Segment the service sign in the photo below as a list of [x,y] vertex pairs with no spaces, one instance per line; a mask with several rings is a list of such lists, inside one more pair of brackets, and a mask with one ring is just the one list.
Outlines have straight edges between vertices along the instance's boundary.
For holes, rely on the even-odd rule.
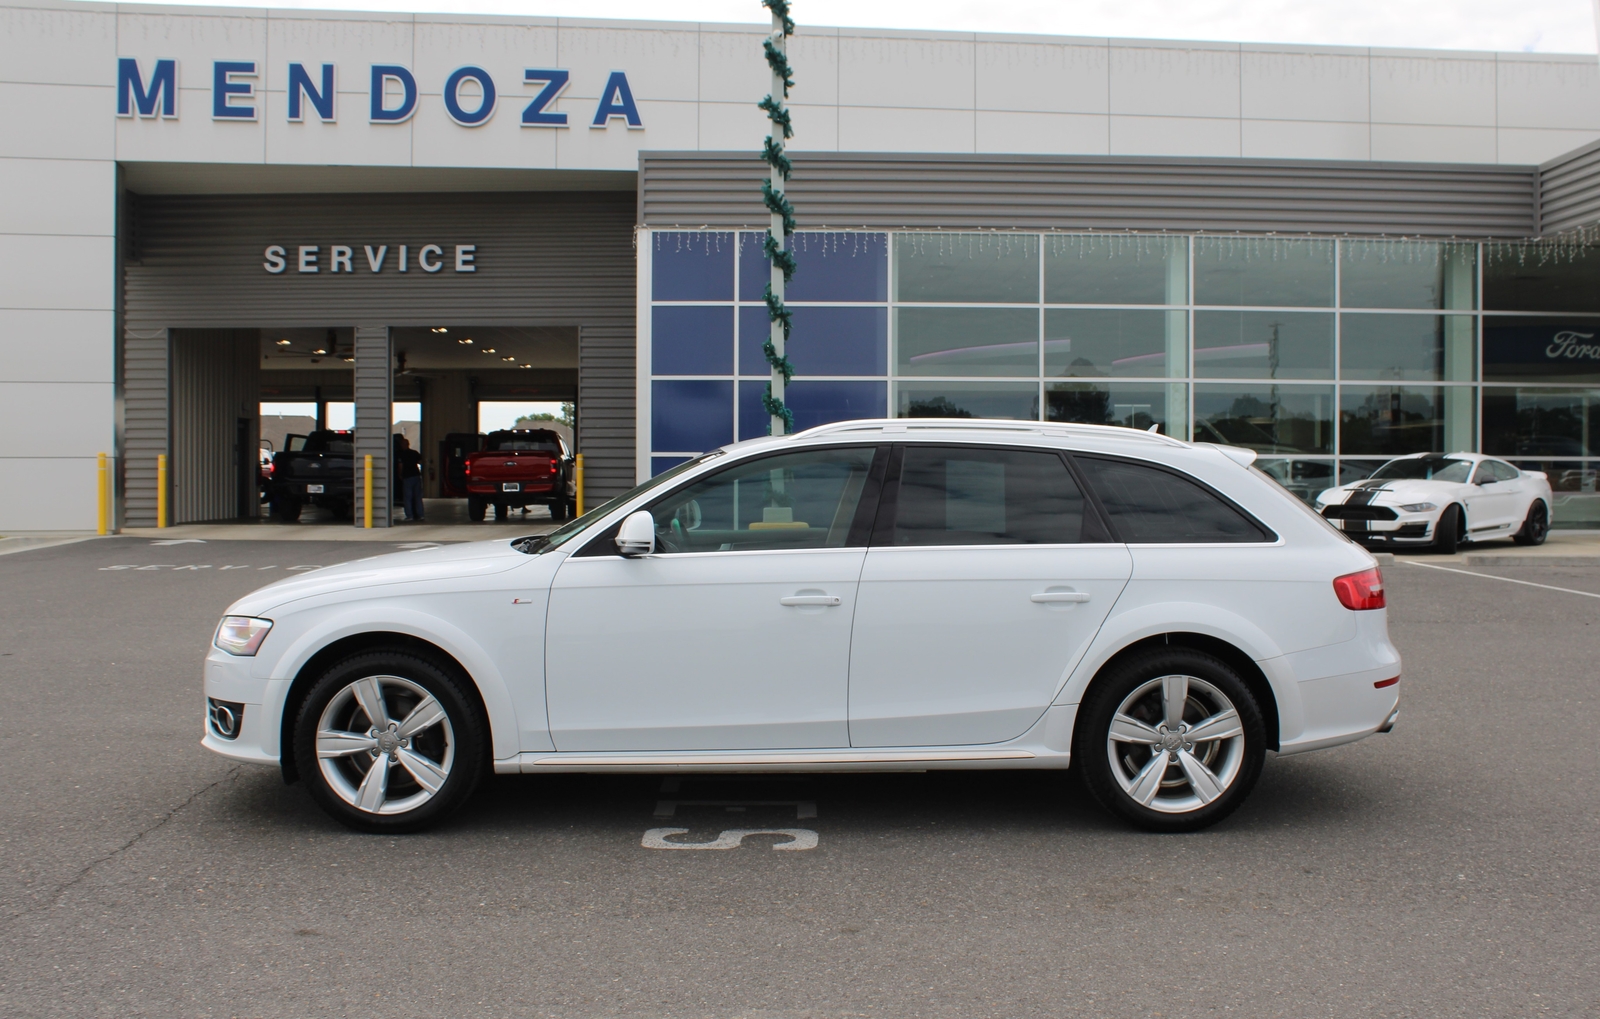
[[[117,116],[127,118],[179,119],[179,63],[173,58],[144,62],[124,56],[117,61]],[[218,121],[256,121],[260,115],[259,66],[254,60],[217,60],[209,67],[210,117]],[[359,69],[369,86],[364,113],[372,124],[405,124],[416,112],[422,95],[412,70],[399,64],[372,64]],[[464,128],[482,127],[495,114],[505,83],[498,83],[484,68],[470,65],[457,68],[443,79],[441,101],[450,119]],[[341,69],[334,63],[309,64],[287,63],[286,121],[302,122],[312,118],[331,123],[338,119],[336,83]],[[571,72],[565,68],[528,68],[519,84],[531,90],[517,97],[522,128],[560,129],[569,127],[569,112],[553,108],[570,82]],[[594,109],[581,114],[591,128],[604,129],[616,121],[631,129],[645,128],[625,71],[610,71]]]
[[268,274],[279,275],[289,273],[310,275],[396,272],[402,274],[417,271],[426,274],[436,274],[446,270],[466,274],[475,273],[478,246],[474,244],[362,245],[273,244],[265,248],[261,265]]

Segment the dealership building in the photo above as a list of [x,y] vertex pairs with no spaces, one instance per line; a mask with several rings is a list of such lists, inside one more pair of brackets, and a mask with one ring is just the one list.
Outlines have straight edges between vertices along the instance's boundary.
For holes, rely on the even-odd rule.
[[[95,527],[98,453],[110,455],[115,526],[152,526],[163,500],[173,523],[257,518],[262,404],[299,404],[320,425],[349,408],[356,454],[375,458],[375,523],[387,524],[394,405],[417,405],[427,493],[440,492],[446,436],[477,432],[479,407],[498,401],[571,402],[591,504],[702,451],[768,431],[762,138],[768,79],[761,26],[0,1],[0,533]],[[851,417],[962,416],[1116,424],[1255,448],[1264,467],[1302,497],[1410,451],[1483,450],[1550,473],[1556,527],[1600,528],[1600,67],[1593,55],[1426,51],[802,27],[790,41],[795,272],[788,400],[800,428]]]

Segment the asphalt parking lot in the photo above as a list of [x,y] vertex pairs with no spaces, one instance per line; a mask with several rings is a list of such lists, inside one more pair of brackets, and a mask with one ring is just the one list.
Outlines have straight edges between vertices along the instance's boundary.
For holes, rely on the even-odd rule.
[[[555,776],[497,778],[442,829],[401,839],[353,834],[333,824],[273,769],[233,765],[200,749],[199,659],[226,603],[278,574],[374,554],[374,545],[275,541],[159,544],[120,537],[0,556],[0,859],[0,1014],[8,1016],[543,1016],[582,1017],[1446,1016],[1597,1015],[1600,1007],[1600,805],[1594,734],[1600,727],[1600,567],[1388,567],[1391,631],[1406,660],[1399,728],[1356,745],[1268,763],[1255,795],[1233,818],[1200,835],[1152,836],[1121,827],[1059,775],[992,773],[727,779]],[[727,852],[646,849],[646,833],[669,826],[688,831],[656,839],[710,841],[729,830],[814,831],[816,848],[776,851],[789,836],[755,835]]]

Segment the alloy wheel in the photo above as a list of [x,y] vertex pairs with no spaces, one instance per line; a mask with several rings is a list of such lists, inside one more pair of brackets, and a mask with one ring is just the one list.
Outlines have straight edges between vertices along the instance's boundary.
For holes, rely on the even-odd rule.
[[393,674],[361,677],[347,684],[330,699],[318,721],[315,744],[318,767],[330,790],[347,804],[362,812],[381,815],[400,814],[414,810],[433,799],[448,779],[455,761],[457,742],[448,714],[440,702],[421,685]]
[[1235,705],[1218,687],[1197,677],[1179,674],[1156,677],[1136,687],[1117,708],[1109,728],[1106,750],[1114,779],[1135,803],[1161,813],[1180,814],[1200,809],[1224,795],[1238,778],[1245,759],[1244,727]]

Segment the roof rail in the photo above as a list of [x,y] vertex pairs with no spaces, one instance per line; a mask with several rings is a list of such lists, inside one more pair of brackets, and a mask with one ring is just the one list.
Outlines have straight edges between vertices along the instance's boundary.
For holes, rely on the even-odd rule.
[[1071,423],[996,419],[932,418],[885,418],[852,420],[826,424],[795,433],[795,437],[816,436],[857,432],[964,431],[998,433],[1011,433],[1110,438],[1127,441],[1145,441],[1172,447],[1185,447],[1189,444],[1172,437],[1145,430],[1119,426]]

